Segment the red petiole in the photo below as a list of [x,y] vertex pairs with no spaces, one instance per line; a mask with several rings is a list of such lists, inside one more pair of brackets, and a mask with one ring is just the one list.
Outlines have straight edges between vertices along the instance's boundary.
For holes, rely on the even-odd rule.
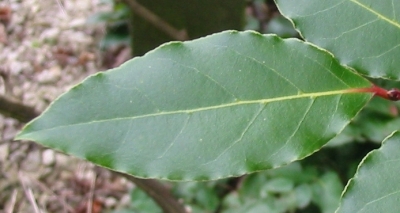
[[378,96],[385,99],[393,101],[397,101],[400,100],[400,90],[398,89],[392,88],[394,89],[388,90],[384,89],[375,85],[371,86],[373,87],[366,88],[362,88],[353,90],[355,92],[365,92],[372,93],[375,95],[373,96]]

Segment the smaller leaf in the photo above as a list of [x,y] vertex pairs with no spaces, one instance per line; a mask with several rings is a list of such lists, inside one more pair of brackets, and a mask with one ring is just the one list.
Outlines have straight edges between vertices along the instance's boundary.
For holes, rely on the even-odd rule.
[[294,189],[294,183],[292,180],[285,178],[276,178],[271,180],[270,180],[264,185],[263,190],[265,190],[269,192],[278,193],[288,192]]
[[217,209],[219,202],[219,198],[216,193],[215,190],[212,189],[207,187],[201,187],[196,194],[196,200],[199,205],[205,209],[210,211],[211,212],[215,211]]
[[398,130],[398,129],[400,125],[400,118],[390,119],[391,120],[384,119],[380,119],[376,117],[371,117],[369,122],[364,123],[359,127],[362,129],[365,136],[367,138],[371,141],[379,143],[377,142],[384,140],[386,136],[390,134],[392,132]]
[[267,33],[277,34],[279,36],[284,38],[295,37],[299,34],[298,33],[293,26],[291,22],[282,16],[280,15],[277,16],[273,18],[272,18],[268,24],[268,26],[266,32]]
[[226,210],[225,212],[230,209],[237,208],[238,208],[242,205],[242,201],[240,196],[239,193],[234,192],[225,196],[222,202],[223,209]]
[[145,213],[155,213],[162,212],[162,211],[158,205],[144,192],[141,190],[137,188],[136,188],[132,190],[131,195],[131,209],[135,209],[136,210],[132,212]]
[[303,38],[333,53],[340,62],[368,76],[376,78],[381,77],[399,80],[400,76],[398,70],[400,64],[400,60],[397,59],[400,52],[400,47],[399,43],[400,39],[400,6],[399,1],[395,0],[372,1],[360,0],[276,0],[279,10],[285,17],[289,18],[300,32]]
[[307,184],[303,184],[298,186],[295,188],[295,194],[297,201],[297,203],[298,207],[303,208],[307,206],[310,202],[312,198],[312,192],[311,187]]
[[[275,213],[279,213],[282,211],[279,211],[275,208],[272,200],[261,199],[257,200],[249,200],[240,205],[235,205],[231,206],[222,212],[225,213],[244,213],[242,212],[251,213],[258,213],[262,212]],[[232,201],[229,203],[233,204]]]
[[238,192],[239,192],[240,196],[245,197],[250,197],[255,199],[259,199],[259,197],[261,194],[261,188],[268,180],[267,175],[266,177],[265,173],[253,173],[255,174],[248,175],[244,180],[241,185],[241,187]]
[[324,174],[319,181],[314,184],[313,185],[313,202],[314,202],[321,208],[321,212],[326,213],[332,213],[337,207],[340,198],[340,194],[343,188],[341,184],[340,180],[336,173],[330,172],[325,174]]
[[398,173],[400,170],[399,158],[400,160],[400,132],[396,132],[384,140],[382,147],[369,153],[360,164],[356,174],[348,183],[343,193],[339,208],[336,211],[336,213],[375,213],[379,212],[390,213],[395,213],[399,212],[400,188],[400,179]]
[[317,175],[316,171],[308,169],[302,168],[301,164],[298,162],[294,162],[290,164],[282,167],[266,171],[266,174],[271,177],[278,177],[285,178],[293,180],[296,184],[300,184],[305,182],[309,182],[313,180],[314,180]]

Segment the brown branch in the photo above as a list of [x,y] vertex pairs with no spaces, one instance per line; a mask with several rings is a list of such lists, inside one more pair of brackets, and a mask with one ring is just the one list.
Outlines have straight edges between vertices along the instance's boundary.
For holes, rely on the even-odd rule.
[[168,35],[175,40],[181,41],[188,40],[188,36],[186,30],[179,30],[175,28],[158,16],[140,4],[135,0],[120,0],[123,2],[136,14],[147,21],[153,25],[158,29],[162,31]]
[[[126,178],[144,191],[162,208],[165,213],[188,213],[185,209],[170,192],[168,188],[159,182],[155,180],[147,179],[141,179],[122,173],[111,171]],[[10,100],[0,95],[0,113],[4,115],[18,120],[23,123],[28,122],[36,117],[40,114],[32,107],[24,105],[15,101]]]
[[158,181],[150,179],[139,179],[129,175],[123,173],[119,173],[123,176],[129,180],[135,183],[136,187],[137,186],[146,192],[163,210],[163,212],[168,213],[187,213],[187,212],[183,206],[178,202],[167,187]]
[[39,114],[33,107],[27,106],[24,105],[18,102],[12,100],[4,96],[0,95],[0,113],[4,115],[15,119],[23,123],[27,122],[38,116]]

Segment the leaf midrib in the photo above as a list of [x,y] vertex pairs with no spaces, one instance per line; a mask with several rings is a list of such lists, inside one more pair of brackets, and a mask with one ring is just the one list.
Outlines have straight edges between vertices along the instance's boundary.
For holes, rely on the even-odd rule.
[[[254,100],[244,101],[238,101],[231,103],[224,104],[206,107],[184,110],[169,111],[149,114],[129,117],[123,117],[108,119],[97,120],[86,122],[70,124],[66,125],[56,126],[52,128],[44,129],[37,131],[31,132],[25,135],[32,134],[36,132],[52,130],[59,128],[70,127],[68,126],[85,125],[95,123],[107,122],[112,121],[125,120],[129,119],[133,120],[142,118],[159,116],[177,114],[182,114],[186,113],[187,114],[199,112],[204,111],[224,108],[242,105],[259,104],[264,104],[281,101],[305,98],[314,98],[341,94],[352,93],[357,93],[358,88],[348,88],[350,89],[332,91],[311,93],[306,93],[294,95],[273,98],[265,99]],[[23,139],[23,131],[21,135],[17,135],[16,139]]]

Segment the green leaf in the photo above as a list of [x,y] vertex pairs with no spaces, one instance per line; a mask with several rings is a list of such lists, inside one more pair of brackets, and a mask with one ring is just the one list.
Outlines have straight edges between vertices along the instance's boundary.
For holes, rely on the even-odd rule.
[[296,201],[299,208],[305,208],[310,202],[312,198],[312,190],[309,184],[301,184],[295,188],[295,191]]
[[274,17],[268,22],[268,25],[266,29],[267,33],[277,34],[279,36],[284,38],[295,37],[299,34],[297,32],[293,27],[293,26],[290,21],[287,20],[287,19],[280,15],[278,15]]
[[235,176],[276,167],[305,157],[319,149],[340,131],[371,98],[371,93],[357,93],[354,89],[372,86],[367,80],[343,67],[329,54],[313,46],[295,39],[284,40],[272,35],[263,35],[253,32],[242,32],[228,31],[185,43],[177,42],[166,44],[142,57],[136,58],[109,72],[95,74],[60,97],[38,118],[30,122],[16,138],[31,140],[112,169],[139,177],[175,180],[208,180]]
[[279,177],[270,180],[263,186],[262,191],[278,193],[289,192],[293,190],[294,186],[294,181],[287,178],[283,178]]
[[136,188],[131,191],[131,199],[130,208],[136,211],[133,212],[142,213],[158,213],[162,212],[162,211],[158,205],[154,202],[154,200],[149,197],[146,193],[141,190],[137,188]]
[[343,189],[343,187],[339,178],[337,174],[333,172],[329,172],[325,174],[319,179],[319,180],[312,185],[313,191],[313,202],[317,204],[320,208],[322,213],[332,213],[337,208],[340,198],[341,193]]
[[278,177],[285,178],[293,180],[296,184],[301,183],[308,182],[314,180],[317,175],[317,173],[314,169],[306,168],[302,168],[301,164],[298,162],[293,162],[293,163],[281,167],[276,169],[269,170],[265,172],[268,176],[273,177]]
[[190,207],[196,206],[202,209],[202,212],[213,212],[219,206],[220,200],[216,190],[218,182],[208,181],[210,182],[181,182],[174,184],[173,192],[175,196],[180,197],[184,202],[186,206],[192,206]]
[[348,183],[343,194],[337,213],[354,213],[352,212],[365,213],[369,212],[374,213],[379,212],[392,213],[399,212],[398,204],[400,197],[400,179],[398,173],[400,169],[399,158],[400,160],[400,132],[396,132],[396,133],[384,140],[382,147],[369,153],[360,164],[356,174]]
[[279,8],[283,15],[292,20],[295,26],[301,33],[305,39],[332,52],[338,58],[341,63],[352,67],[366,75],[373,77],[385,77],[395,79],[400,79],[400,73],[398,70],[400,63],[398,56],[400,52],[400,1],[388,0],[382,0],[378,1],[372,0],[276,0]]
[[270,213],[278,213],[282,212],[277,209],[276,205],[272,199],[264,198],[251,199],[245,196],[244,195],[242,199],[239,199],[238,194],[234,193],[231,193],[226,196],[223,204],[223,208],[222,212],[225,213],[244,213],[242,212],[251,213],[267,212]]

